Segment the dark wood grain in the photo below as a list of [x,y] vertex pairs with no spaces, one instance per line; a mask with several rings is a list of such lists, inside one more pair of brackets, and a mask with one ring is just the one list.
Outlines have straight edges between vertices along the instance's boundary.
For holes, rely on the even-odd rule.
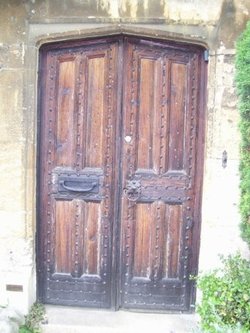
[[83,250],[84,256],[84,274],[92,275],[92,274],[100,276],[101,266],[100,246],[101,226],[101,209],[100,204],[90,202],[85,204],[85,210],[84,219],[85,223],[84,234],[84,246]]
[[103,167],[103,165],[105,150],[103,146],[104,140],[104,120],[105,110],[104,105],[105,83],[105,71],[104,73],[105,60],[103,55],[92,58],[88,56],[87,63],[87,75],[88,79],[87,88],[87,96],[85,97],[87,100],[87,122],[86,143],[87,141],[86,150],[86,167]]
[[180,273],[179,268],[180,270],[180,263],[181,257],[180,259],[181,247],[181,233],[183,220],[182,211],[183,209],[181,205],[166,205],[165,221],[166,225],[166,230],[164,242],[166,245],[166,249],[164,261],[164,274],[166,278],[178,278]]
[[73,231],[74,210],[74,205],[72,201],[56,201],[55,204],[55,209],[56,213],[55,220],[55,273],[65,273],[71,274],[73,270],[73,264],[74,266],[73,258],[74,260],[72,248],[74,250],[73,237],[72,237],[74,230]]
[[58,62],[58,86],[56,87],[57,91],[57,102],[55,106],[57,111],[56,146],[56,160],[57,165],[62,166],[73,166],[74,159],[75,155],[75,138],[74,133],[75,129],[74,124],[74,120],[75,86],[75,58],[60,58]]
[[152,250],[151,241],[151,225],[153,218],[151,213],[152,205],[148,204],[137,204],[136,207],[135,217],[134,238],[134,251],[132,255],[134,260],[133,271],[133,277],[144,277],[149,279],[151,275],[152,266],[151,261],[151,254]]
[[187,73],[186,65],[172,62],[170,70],[170,101],[169,124],[169,143],[168,166],[169,170],[183,170],[184,167],[183,162],[186,153],[184,150],[185,132],[187,131],[187,127],[185,124],[187,99],[188,97],[186,93],[187,85]]

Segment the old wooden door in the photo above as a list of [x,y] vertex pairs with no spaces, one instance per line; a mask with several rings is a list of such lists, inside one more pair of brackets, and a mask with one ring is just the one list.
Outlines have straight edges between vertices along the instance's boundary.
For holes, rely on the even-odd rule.
[[109,38],[48,45],[41,49],[40,74],[40,111],[39,197],[38,256],[39,298],[46,303],[94,307],[133,308],[156,310],[188,310],[193,300],[193,285],[188,275],[196,273],[199,242],[199,223],[202,174],[203,100],[205,74],[201,48],[178,44],[118,36]]

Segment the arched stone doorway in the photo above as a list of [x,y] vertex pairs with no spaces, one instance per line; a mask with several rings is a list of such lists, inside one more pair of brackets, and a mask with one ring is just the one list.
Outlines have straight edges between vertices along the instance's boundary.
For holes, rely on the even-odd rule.
[[199,46],[122,35],[44,45],[40,51],[40,112],[39,167],[38,275],[40,300],[46,303],[104,308],[129,308],[151,310],[189,310],[194,296],[193,282],[189,280],[189,275],[195,273],[197,268],[200,221],[200,204],[203,163],[204,71],[203,49]]

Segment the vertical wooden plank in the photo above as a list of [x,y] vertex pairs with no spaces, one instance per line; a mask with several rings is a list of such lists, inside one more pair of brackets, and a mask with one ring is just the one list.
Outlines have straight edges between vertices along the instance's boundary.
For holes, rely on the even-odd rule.
[[87,86],[87,118],[86,141],[87,142],[86,149],[86,159],[85,166],[90,167],[103,167],[103,142],[104,128],[103,130],[104,122],[104,115],[108,111],[104,109],[105,78],[105,59],[103,54],[98,56],[87,59],[87,75],[88,79]]
[[85,204],[84,223],[85,228],[84,233],[84,245],[83,243],[84,249],[83,248],[84,255],[84,274],[92,275],[90,274],[100,275],[100,239],[101,211],[101,207],[100,203],[89,202]]
[[151,268],[151,226],[153,219],[151,212],[151,204],[137,204],[135,208],[135,219],[134,242],[134,260],[133,275],[136,277],[143,277],[150,278],[152,266]]
[[74,277],[78,277],[79,279],[83,273],[83,259],[84,253],[83,248],[84,226],[84,218],[83,220],[86,203],[83,200],[79,199],[73,199],[75,216],[74,221],[74,232],[72,236],[73,243],[74,247],[74,260],[72,264],[74,267],[73,274],[74,272]]
[[158,201],[153,203],[155,213],[154,214],[154,222],[153,227],[151,231],[152,235],[152,249],[151,254],[153,258],[154,263],[153,265],[154,275],[154,279],[160,280],[163,276],[163,264],[165,252],[166,243],[166,236],[167,234],[165,216],[166,218],[166,205],[163,201]]
[[74,120],[75,86],[75,63],[74,59],[70,58],[71,59],[65,59],[59,60],[58,77],[58,86],[57,109],[57,126],[56,139],[57,161],[57,165],[64,166],[72,166],[74,161],[75,151],[75,143]]
[[169,70],[169,60],[167,57],[163,57],[161,63],[160,72],[161,80],[157,89],[158,90],[159,98],[160,102],[158,107],[159,111],[157,118],[155,122],[154,131],[160,137],[159,141],[157,141],[155,151],[154,162],[156,166],[155,168],[158,172],[159,169],[159,174],[165,174],[168,170],[168,154],[170,148],[169,141],[169,112],[170,108],[169,104],[170,98],[169,79],[170,75]]
[[85,147],[86,142],[85,138],[85,134],[86,118],[87,120],[86,113],[86,102],[87,100],[85,92],[86,90],[86,77],[85,73],[86,65],[86,57],[84,53],[77,56],[76,67],[76,71],[77,75],[76,80],[76,92],[75,115],[76,123],[75,127],[76,147],[76,169],[79,170],[83,169],[84,165]]
[[184,152],[185,130],[186,99],[187,82],[186,65],[179,63],[171,63],[170,86],[171,95],[170,100],[170,116],[169,129],[170,133],[169,142],[169,152],[168,163],[169,170],[183,170],[184,166]]
[[73,201],[55,201],[55,272],[62,273],[71,274],[73,269],[74,247],[72,236],[73,232],[74,224],[74,206]]
[[139,97],[138,134],[138,147],[137,168],[146,169],[152,169],[153,165],[153,157],[152,159],[153,151],[153,127],[155,111],[155,96],[154,96],[156,92],[154,88],[155,86],[155,60],[144,58],[140,59],[139,71],[140,75],[138,84],[140,89],[139,93]]
[[180,252],[180,248],[181,244],[180,241],[181,237],[182,217],[182,205],[166,205],[166,211],[165,224],[166,222],[165,231],[166,229],[165,247],[164,266],[163,270],[165,273],[165,277],[170,278],[178,278],[179,270]]

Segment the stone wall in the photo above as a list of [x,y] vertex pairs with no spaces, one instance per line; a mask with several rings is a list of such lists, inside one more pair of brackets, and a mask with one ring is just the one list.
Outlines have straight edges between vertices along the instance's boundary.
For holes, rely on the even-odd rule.
[[[235,90],[234,79],[235,69],[234,64],[235,50],[221,47],[214,52],[210,56],[208,83],[207,123],[206,146],[206,154],[203,191],[202,224],[201,242],[200,263],[200,269],[208,269],[219,264],[219,259],[218,254],[228,254],[239,250],[246,255],[247,249],[246,244],[241,241],[240,235],[240,231],[238,227],[239,219],[238,203],[239,197],[239,174],[238,170],[239,166],[239,135],[237,126],[239,115],[237,112],[237,102]],[[223,167],[223,153],[227,155],[225,163]]]
[[[243,29],[250,16],[250,2],[246,0],[55,0],[1,0],[0,5],[0,138],[0,170],[1,174],[0,199],[0,304],[9,303],[25,313],[36,297],[35,256],[36,211],[36,138],[37,110],[36,103],[37,91],[38,47],[45,42],[70,38],[79,38],[90,35],[101,35],[106,33],[123,32],[198,43],[207,46],[210,51],[208,71],[208,86],[205,157],[203,193],[200,269],[208,269],[218,264],[218,253],[228,253],[239,249],[246,252],[246,247],[239,237],[238,225],[239,221],[238,206],[239,193],[238,186],[239,135],[237,127],[238,115],[236,108],[236,99],[234,83],[234,68],[235,40]],[[227,167],[222,167],[222,152],[227,151]]]

